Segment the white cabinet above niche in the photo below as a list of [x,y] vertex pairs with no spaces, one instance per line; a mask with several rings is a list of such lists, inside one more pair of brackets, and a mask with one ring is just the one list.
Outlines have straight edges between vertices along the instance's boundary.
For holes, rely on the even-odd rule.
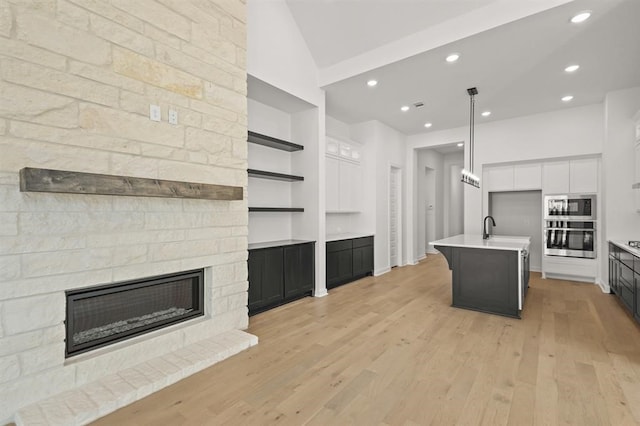
[[356,213],[362,211],[362,184],[363,186],[362,168],[360,164],[361,156],[361,149],[358,144],[349,142],[341,141],[327,136],[326,141],[325,177],[326,181],[326,213]]
[[545,162],[543,166],[543,192],[546,194],[563,194],[598,193],[599,162],[598,158],[581,158],[562,161],[555,161]]
[[510,191],[537,190],[542,189],[541,176],[541,163],[524,163],[526,164],[485,166],[484,178],[487,191],[491,192]]

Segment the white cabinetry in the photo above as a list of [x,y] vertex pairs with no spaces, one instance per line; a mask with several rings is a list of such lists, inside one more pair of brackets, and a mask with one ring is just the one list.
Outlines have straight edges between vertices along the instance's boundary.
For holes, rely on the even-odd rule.
[[562,161],[560,162],[549,162],[544,164],[543,169],[543,192],[549,194],[565,194],[570,192],[569,187],[569,161]]
[[537,190],[542,189],[541,176],[541,165],[538,163],[528,163],[524,164],[492,166],[487,166],[485,175],[487,191],[491,192],[508,191]]
[[598,165],[599,163],[597,158],[585,158],[583,159],[574,159],[566,161],[555,161],[545,163],[543,167],[543,192],[546,194],[561,194],[598,193]]
[[530,164],[522,164],[514,166],[514,190],[529,190],[536,189],[538,190],[542,188],[541,173],[541,164],[537,163]]
[[348,143],[327,137],[326,168],[326,211],[330,213],[352,213],[362,211],[362,192],[363,186],[362,169],[360,162],[361,150],[356,144]]
[[598,160],[595,158],[584,159],[570,160],[569,165],[570,176],[569,177],[569,193],[597,193],[598,189]]
[[325,164],[326,174],[326,211],[340,211],[340,161],[336,158],[327,155]]
[[514,167],[512,164],[507,166],[487,166],[486,183],[487,189],[489,192],[508,191],[512,191],[514,188]]

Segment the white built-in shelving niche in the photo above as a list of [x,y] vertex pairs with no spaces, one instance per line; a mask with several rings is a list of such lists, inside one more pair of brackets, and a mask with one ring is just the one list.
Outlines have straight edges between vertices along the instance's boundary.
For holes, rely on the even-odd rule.
[[249,75],[248,82],[248,173],[249,243],[257,243],[295,239],[316,241],[318,234],[318,212],[319,206],[318,185],[319,164],[318,160],[319,130],[319,114],[316,106]]

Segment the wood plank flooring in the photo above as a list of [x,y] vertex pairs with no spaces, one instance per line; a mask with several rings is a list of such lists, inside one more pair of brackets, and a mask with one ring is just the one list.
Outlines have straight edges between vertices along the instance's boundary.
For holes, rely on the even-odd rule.
[[381,277],[371,277],[331,290],[327,298],[307,298],[252,317],[248,331],[260,337],[259,345],[97,421],[95,425],[235,425],[334,425],[338,424],[369,425],[640,425],[640,329],[612,295],[603,294],[596,285],[540,278],[533,272],[522,320],[451,308],[451,276],[443,256],[433,255],[414,266],[396,268]]

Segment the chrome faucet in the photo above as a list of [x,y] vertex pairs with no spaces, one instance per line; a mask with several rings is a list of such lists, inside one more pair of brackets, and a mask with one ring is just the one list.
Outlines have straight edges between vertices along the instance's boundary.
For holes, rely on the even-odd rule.
[[491,219],[492,225],[495,226],[496,226],[496,224],[494,218],[491,216],[486,216],[483,221],[483,239],[488,239],[490,235],[487,230],[487,219]]

